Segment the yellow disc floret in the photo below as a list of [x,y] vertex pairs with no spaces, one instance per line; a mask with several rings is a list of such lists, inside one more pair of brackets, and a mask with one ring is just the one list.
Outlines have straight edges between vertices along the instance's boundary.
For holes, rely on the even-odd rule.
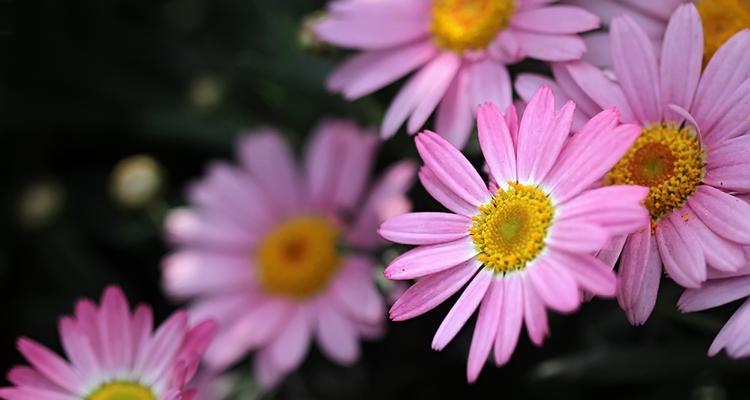
[[295,218],[277,227],[265,236],[257,250],[257,268],[260,285],[267,293],[300,299],[310,297],[325,288],[334,272],[338,270],[340,263],[340,257],[337,247],[338,231],[327,219],[315,216],[304,216]]
[[744,29],[750,28],[750,0],[702,0],[696,5],[702,20],[704,35],[704,64],[708,62],[715,52],[734,34]]
[[125,381],[113,381],[100,386],[84,399],[87,400],[157,400],[156,395],[152,392],[150,388],[135,382]]
[[468,50],[479,50],[487,47],[501,30],[506,28],[515,9],[515,2],[511,0],[433,0],[432,13],[432,19],[430,28],[435,41],[441,48],[459,53]]
[[539,187],[510,182],[507,190],[499,189],[492,200],[482,205],[478,214],[473,217],[473,223],[469,230],[478,254],[477,259],[483,263],[484,267],[498,273],[505,273],[525,268],[527,264],[535,259],[544,248],[545,239],[554,215],[554,209],[548,196]]
[[705,170],[705,156],[695,133],[690,127],[680,127],[672,124],[658,123],[645,128],[639,137],[623,158],[619,161],[607,176],[608,184],[631,184],[649,187],[649,192],[645,204],[651,215],[652,223],[656,223],[661,218],[676,209],[681,208],[702,182]]

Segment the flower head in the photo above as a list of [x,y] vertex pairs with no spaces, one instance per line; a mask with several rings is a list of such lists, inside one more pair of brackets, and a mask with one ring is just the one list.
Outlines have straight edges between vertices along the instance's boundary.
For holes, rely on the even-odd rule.
[[20,338],[17,347],[31,365],[15,367],[8,373],[8,381],[15,386],[0,389],[0,398],[15,399],[75,399],[98,400],[130,399],[137,400],[189,400],[195,393],[185,387],[196,373],[200,359],[213,337],[216,326],[211,320],[190,326],[185,312],[176,312],[153,333],[152,308],[141,304],[131,314],[126,298],[118,287],[110,287],[105,290],[99,306],[88,300],[78,301],[74,316],[61,318],[59,327],[62,345],[69,360],[64,359],[31,339]]
[[417,70],[392,102],[383,121],[381,132],[384,137],[391,137],[408,118],[407,128],[410,133],[417,133],[437,107],[437,132],[458,148],[463,147],[472,128],[476,106],[491,101],[503,108],[511,104],[512,96],[511,83],[506,66],[527,57],[548,61],[579,60],[586,48],[578,33],[598,28],[599,21],[596,16],[577,7],[565,5],[551,5],[531,0],[388,0],[376,2],[344,0],[332,2],[328,9],[328,16],[318,23],[315,30],[319,38],[335,45],[360,51],[334,72],[328,82],[329,89],[341,93],[350,100],[369,94]]
[[[615,17],[611,27],[611,48],[616,80],[609,79],[602,71],[582,62],[556,65],[555,70],[558,81],[569,97],[587,106],[579,118],[607,107],[616,106],[626,122],[638,122],[644,129],[634,145],[607,175],[604,184],[640,184],[650,188],[646,203],[651,215],[651,224],[635,234],[615,240],[605,254],[612,264],[622,252],[620,268],[622,278],[618,298],[633,324],[646,322],[655,304],[662,267],[674,281],[687,288],[697,288],[706,280],[711,269],[732,273],[746,264],[743,246],[750,245],[750,222],[741,216],[750,214],[750,206],[737,196],[750,192],[750,159],[746,156],[750,148],[750,122],[746,117],[750,112],[750,31],[744,30],[736,34],[722,46],[703,69],[704,37],[700,14],[693,4],[679,6],[669,21],[658,60],[646,33],[635,20],[627,16]],[[520,91],[528,93],[534,86],[535,76],[519,77]]]
[[478,112],[479,141],[490,172],[490,183],[486,185],[465,157],[437,134],[426,132],[417,136],[417,148],[425,163],[420,172],[420,179],[427,191],[454,213],[412,213],[390,218],[380,228],[381,235],[394,242],[419,246],[394,260],[384,272],[391,279],[419,279],[394,305],[390,313],[395,321],[412,318],[430,310],[470,282],[439,328],[433,340],[433,348],[439,350],[448,344],[479,306],[479,314],[469,355],[468,380],[475,381],[492,348],[498,366],[506,363],[515,348],[522,324],[526,325],[531,340],[539,346],[548,332],[546,308],[566,313],[576,310],[581,303],[583,290],[602,296],[615,296],[616,280],[612,269],[592,255],[612,237],[632,232],[648,222],[648,213],[642,204],[648,189],[632,185],[591,188],[629,149],[640,130],[636,125],[619,125],[617,111],[606,110],[594,117],[575,136],[569,137],[575,106],[571,101],[556,111],[552,90],[543,87],[532,99],[519,123],[512,106],[504,117],[493,104],[482,105]]
[[393,166],[370,188],[367,184],[377,147],[377,136],[374,131],[358,129],[352,122],[331,120],[322,123],[314,132],[305,152],[305,170],[298,169],[288,145],[276,131],[266,128],[243,137],[239,144],[240,167],[219,163],[210,166],[207,176],[190,188],[189,195],[191,207],[172,210],[166,221],[167,235],[178,249],[163,262],[164,286],[173,297],[190,301],[189,311],[193,317],[214,316],[220,324],[216,342],[208,349],[205,359],[210,368],[223,369],[255,349],[256,374],[262,385],[272,385],[302,362],[312,339],[316,338],[324,354],[340,364],[349,365],[358,359],[360,338],[378,337],[385,321],[385,304],[374,280],[376,260],[367,254],[383,244],[376,231],[379,224],[385,217],[408,210],[409,204],[404,195],[414,178],[414,167],[407,161]]

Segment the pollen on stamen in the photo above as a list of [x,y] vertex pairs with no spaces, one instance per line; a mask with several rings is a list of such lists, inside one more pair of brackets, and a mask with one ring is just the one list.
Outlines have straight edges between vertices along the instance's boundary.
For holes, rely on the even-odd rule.
[[119,400],[123,399],[134,400],[156,400],[156,397],[151,389],[139,383],[127,381],[113,381],[103,385],[95,390],[84,399],[87,400]]
[[650,187],[645,203],[651,215],[652,225],[657,223],[661,218],[674,210],[681,208],[702,182],[705,174],[705,154],[694,131],[688,127],[680,127],[673,124],[658,123],[645,128],[639,137],[630,149],[608,174],[606,179],[607,183],[615,185],[630,184]]
[[511,0],[434,0],[432,8],[432,19],[430,28],[435,41],[440,48],[460,53],[469,50],[479,50],[487,47],[494,39],[500,31],[506,28],[515,9],[515,1]]
[[750,0],[701,0],[696,6],[701,17],[704,34],[704,65],[708,62],[715,52],[732,36],[736,33],[744,29],[750,28]]
[[473,217],[473,223],[469,230],[475,247],[478,253],[477,259],[482,262],[485,268],[498,273],[506,273],[523,269],[540,254],[544,248],[546,236],[554,215],[554,209],[548,196],[538,187],[511,182],[507,190],[499,189],[491,201],[481,206],[478,214]]

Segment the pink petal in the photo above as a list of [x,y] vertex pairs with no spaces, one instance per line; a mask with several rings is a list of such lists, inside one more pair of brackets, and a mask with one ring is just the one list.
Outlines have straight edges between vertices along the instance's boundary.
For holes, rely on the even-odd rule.
[[699,287],[702,282],[706,280],[707,273],[705,261],[698,238],[685,223],[678,211],[676,211],[659,221],[656,232],[656,238],[661,258],[665,269],[671,278],[681,285],[687,288]]
[[321,304],[319,308],[317,326],[317,336],[318,342],[324,354],[334,361],[345,366],[349,366],[355,363],[359,356],[360,350],[356,329],[353,324],[331,305]]
[[507,183],[516,181],[516,156],[514,146],[511,135],[505,120],[497,106],[491,103],[487,103],[480,106],[478,112],[477,123],[480,146],[484,155],[492,177],[501,187],[507,187]]
[[195,251],[185,250],[167,256],[163,261],[162,267],[164,288],[170,295],[176,298],[186,298],[225,291],[234,291],[246,289],[252,280],[251,269],[254,261],[247,255],[238,255],[226,253]]
[[700,288],[687,290],[683,293],[678,302],[678,306],[682,312],[692,312],[705,310],[716,307],[750,296],[750,276],[740,276],[742,277],[714,280],[704,283]]
[[416,139],[417,150],[428,168],[433,171],[438,179],[454,193],[472,205],[477,207],[490,199],[490,194],[480,176],[468,160],[458,150],[453,147],[444,139],[434,133],[426,131],[418,135]]
[[449,298],[465,285],[475,274],[481,265],[476,260],[472,259],[453,268],[424,277],[404,292],[391,308],[390,315],[391,319],[398,321],[410,319],[429,311]]
[[629,235],[622,235],[611,238],[608,245],[596,253],[596,258],[600,260],[611,269],[614,267],[621,254],[626,240]]
[[[694,5],[686,4],[677,9],[671,18],[666,31],[662,47],[660,71],[661,97],[664,104],[675,104],[689,111],[696,90],[702,69],[703,49],[703,32],[701,19]],[[677,120],[681,119],[667,107],[664,111],[666,120]]]
[[572,6],[563,5],[562,4],[516,12],[510,22],[510,25],[515,28],[527,31],[542,33],[561,34],[570,34],[582,32],[595,29],[599,27],[599,18],[595,15],[581,8]]
[[659,90],[659,78],[655,51],[651,42],[644,32],[631,17],[624,15],[614,19],[610,29],[610,35],[613,64],[623,91],[638,121],[644,124],[660,120],[662,113],[661,102]]
[[436,56],[437,50],[433,42],[426,40],[400,47],[364,52],[350,57],[329,76],[327,84],[329,90],[342,93],[346,99],[352,101],[369,94],[397,80],[423,65]]
[[550,263],[556,265],[558,269],[566,271],[575,281],[577,284],[587,291],[598,296],[607,297],[614,297],[616,293],[617,280],[612,268],[600,260],[588,254],[576,254],[556,251],[550,253],[548,258]]
[[37,342],[27,338],[20,338],[17,343],[18,350],[29,362],[35,369],[52,382],[72,393],[77,393],[84,389],[85,382],[82,378],[67,362],[51,351]]
[[726,99],[749,77],[747,72],[750,68],[750,32],[745,30],[736,34],[726,42],[714,55],[706,67],[698,85],[693,106],[691,111],[698,121],[706,121],[714,108],[722,107],[721,99]]
[[[577,309],[581,302],[580,292],[577,284],[573,277],[567,271],[567,265],[563,264],[561,258],[556,258],[551,255],[548,257],[541,257],[536,260],[534,264],[528,267],[528,280],[533,286],[535,292],[548,308],[564,313],[569,313]],[[556,251],[550,251],[550,255],[558,252]]]
[[300,306],[296,308],[285,324],[280,330],[279,334],[270,342],[268,349],[269,355],[274,366],[280,370],[286,372],[295,369],[303,360],[308,350],[312,332],[312,324],[310,320],[310,315],[311,311],[309,307]]
[[655,238],[651,236],[651,230],[648,228],[629,236],[623,249],[619,272],[620,278],[618,285],[618,300],[632,325],[642,325],[649,317],[655,304],[662,272],[661,262]]
[[500,319],[498,323],[498,329],[494,346],[494,355],[496,365],[500,366],[506,364],[509,360],[516,346],[520,334],[523,317],[524,302],[523,283],[517,273],[504,276],[501,281],[504,285],[503,294],[503,298],[501,302]]
[[[422,99],[433,91],[433,79],[440,79],[448,82],[444,85],[448,85],[457,68],[457,59],[455,55],[451,53],[443,53],[433,59],[415,74],[403,87],[391,103],[383,119],[381,127],[381,137],[388,138],[392,136],[409,116],[412,113],[418,108]],[[421,113],[424,113],[424,105]],[[451,74],[450,78],[446,77]]]
[[586,191],[558,207],[556,219],[559,221],[586,222],[599,224],[607,230],[609,235],[622,235],[634,232],[649,225],[650,218],[648,212],[642,204],[648,194],[649,188],[631,185],[613,185]]
[[624,0],[621,2],[628,4],[634,9],[641,11],[651,16],[665,20],[669,18],[677,7],[682,4],[685,0],[663,0],[659,1],[643,0]]
[[377,289],[373,280],[374,266],[374,260],[368,257],[356,256],[349,256],[344,262],[343,269],[332,284],[331,289],[331,297],[341,309],[345,311],[353,318],[365,323],[376,324],[383,320],[385,315],[385,305],[381,295]]
[[555,63],[551,65],[553,76],[567,97],[575,102],[577,111],[577,120],[586,118],[576,126],[575,131],[579,128],[592,116],[601,111],[601,107],[594,102],[581,88],[581,87],[568,70],[569,65],[575,65],[580,64],[580,61],[573,61],[575,62]]
[[168,241],[175,244],[200,247],[226,251],[246,251],[250,245],[257,240],[257,235],[250,230],[235,223],[226,223],[223,218],[212,218],[211,214],[197,212],[188,208],[179,207],[173,209],[168,213],[164,222],[165,235]]
[[454,213],[469,217],[473,216],[477,212],[478,208],[457,195],[438,179],[436,173],[429,168],[425,166],[419,169],[419,178],[426,191],[441,204]]
[[254,132],[242,138],[238,144],[238,156],[243,165],[249,170],[262,189],[273,201],[271,205],[279,207],[285,212],[296,208],[300,199],[300,181],[293,155],[286,141],[280,133],[270,128],[266,128]]
[[431,74],[429,78],[431,83],[427,89],[422,94],[407,124],[407,131],[411,134],[417,133],[422,127],[443,98],[456,76],[461,66],[461,58],[453,54],[438,57],[442,60],[439,65]]
[[524,298],[523,313],[525,322],[529,337],[535,346],[540,346],[543,342],[549,331],[546,309],[542,300],[536,292],[532,283],[524,280],[523,289]]
[[[535,162],[542,157],[541,142],[541,138],[549,128],[555,116],[555,106],[553,94],[550,88],[546,87],[542,87],[536,93],[528,104],[520,122],[517,153],[517,167],[518,181],[524,183],[531,181],[532,177],[532,170]],[[557,154],[553,154],[551,158],[556,158]]]
[[567,61],[580,59],[586,50],[584,41],[577,35],[556,35],[540,34],[513,30],[514,35],[518,40],[521,51],[528,56],[534,58],[549,62],[560,61]]
[[604,109],[614,107],[621,116],[621,120],[625,122],[635,122],[636,118],[621,87],[614,81],[605,75],[603,71],[585,62],[579,61],[565,63],[565,70],[582,92],[598,105],[600,109]]
[[362,199],[362,195],[373,168],[374,160],[379,142],[376,132],[367,129],[357,133],[356,127],[351,127],[349,143],[344,152],[338,157],[338,167],[341,171],[333,195],[333,204],[343,209],[353,209],[359,206]]
[[583,38],[585,42],[587,50],[585,54],[582,57],[582,61],[589,63],[602,68],[611,68],[612,63],[610,54],[609,36],[608,32],[593,32],[591,33],[587,33]]
[[426,14],[421,18],[400,18],[388,20],[387,30],[383,27],[382,20],[371,14],[341,15],[334,13],[321,21],[314,26],[314,32],[318,38],[341,47],[357,49],[380,49],[397,46],[411,42],[426,36],[428,32],[429,24],[425,22]]
[[469,235],[469,229],[472,224],[471,219],[461,215],[436,212],[421,212],[400,215],[386,220],[380,228],[379,233],[386,239],[395,243],[418,245],[442,243],[457,240]]
[[440,104],[437,111],[436,118],[436,131],[455,147],[460,149],[464,147],[472,130],[473,122],[473,112],[469,90],[469,85],[470,79],[464,67],[457,72],[456,76]]
[[750,135],[744,135],[732,139],[726,140],[710,149],[707,153],[707,162],[706,175],[703,181],[707,184],[726,191],[746,192],[750,192],[750,176],[747,172],[750,168]]
[[176,312],[160,326],[154,334],[147,346],[141,349],[135,361],[134,370],[142,372],[147,384],[152,384],[161,379],[163,374],[167,373],[169,368],[173,365],[175,358],[179,351],[187,332],[187,314],[181,311]]
[[747,347],[748,329],[750,325],[750,301],[746,301],[727,322],[717,336],[709,349],[708,353],[711,357],[715,355],[725,347],[728,355],[736,358],[748,355]]
[[744,218],[737,218],[737,216],[750,215],[750,204],[710,186],[704,185],[700,185],[688,202],[690,207],[707,227],[726,239],[745,245],[750,244],[750,219]]
[[106,359],[112,360],[110,366],[119,371],[129,369],[133,361],[134,350],[132,347],[133,342],[130,321],[130,312],[128,303],[121,289],[115,286],[111,286],[104,290],[102,297],[100,311],[99,322],[100,336],[108,339],[103,343],[102,352]]
[[696,234],[707,263],[712,267],[723,271],[732,272],[736,271],[745,266],[747,262],[744,251],[741,245],[718,236],[717,234],[710,229],[696,216],[694,211],[687,206],[682,213],[688,226]]
[[405,253],[393,260],[385,270],[385,276],[390,279],[399,280],[412,279],[442,271],[462,263],[472,258],[477,254],[472,241],[467,237],[455,241],[432,245],[419,246]]
[[575,220],[560,220],[553,223],[545,240],[546,244],[553,248],[563,251],[578,253],[592,253],[600,249],[606,245],[609,238],[608,232],[599,225],[595,223]]
[[62,317],[59,322],[59,329],[62,345],[71,362],[72,366],[84,376],[90,376],[98,372],[100,368],[96,354],[93,349],[90,342],[85,334],[76,324],[74,319],[70,317]]
[[487,292],[493,279],[493,273],[486,270],[482,269],[474,278],[461,295],[442,322],[435,335],[432,342],[432,349],[440,351],[451,341],[477,308]]
[[494,279],[482,300],[469,352],[467,367],[467,378],[469,383],[475,382],[479,375],[488,357],[496,336],[502,308],[503,290],[504,286],[502,277],[501,279]]
[[510,77],[507,68],[502,64],[490,58],[486,58],[469,66],[468,73],[471,78],[470,85],[471,108],[472,114],[482,104],[488,102],[493,103],[500,108],[504,109],[510,105],[512,101],[512,86]]

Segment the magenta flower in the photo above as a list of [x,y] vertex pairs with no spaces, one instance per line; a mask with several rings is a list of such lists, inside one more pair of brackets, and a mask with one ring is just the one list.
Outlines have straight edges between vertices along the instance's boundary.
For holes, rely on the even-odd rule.
[[205,361],[211,368],[224,369],[255,349],[255,371],[262,385],[272,385],[302,362],[312,339],[316,338],[324,354],[340,364],[349,365],[359,359],[359,338],[377,338],[384,328],[385,308],[383,299],[374,282],[375,260],[366,253],[384,244],[377,234],[377,227],[385,217],[409,210],[409,204],[404,194],[414,180],[415,166],[406,162],[395,165],[369,190],[367,185],[378,143],[376,132],[358,129],[352,122],[327,120],[316,129],[306,149],[304,170],[298,169],[290,150],[280,134],[268,128],[245,136],[239,144],[239,168],[220,162],[211,166],[207,176],[189,190],[190,208],[173,210],[167,219],[166,230],[170,241],[177,245],[177,251],[165,259],[163,265],[164,287],[173,298],[191,300],[189,311],[194,318],[215,317],[219,325],[217,339],[206,353]]
[[505,364],[511,356],[524,321],[533,344],[541,345],[548,331],[546,308],[566,313],[576,310],[581,303],[583,290],[602,296],[615,296],[616,278],[611,268],[590,254],[606,244],[610,237],[633,232],[648,221],[648,214],[642,204],[648,189],[631,185],[591,189],[591,185],[610,169],[632,144],[640,131],[636,125],[618,125],[618,113],[610,109],[597,115],[573,137],[568,138],[575,105],[569,101],[557,112],[550,88],[543,88],[532,98],[519,124],[514,110],[503,116],[493,104],[482,105],[478,112],[479,141],[490,172],[490,190],[463,155],[437,134],[426,132],[416,136],[417,148],[425,164],[419,175],[426,190],[453,213],[432,212],[407,214],[388,219],[379,230],[383,237],[394,242],[419,246],[395,259],[384,272],[389,279],[420,279],[396,301],[390,312],[393,320],[405,320],[427,312],[469,283],[438,329],[432,343],[433,349],[440,350],[448,344],[478,307],[479,313],[468,360],[468,380],[475,381],[493,347],[496,365]]
[[708,354],[714,356],[723,349],[732,357],[737,358],[750,356],[750,265],[746,265],[742,270],[730,275],[713,272],[712,279],[703,284],[700,288],[686,290],[681,297],[678,304],[680,309],[684,312],[698,311],[716,307],[741,299],[747,299],[726,323],[717,336],[709,349]]
[[[680,7],[671,18],[664,39],[659,62],[646,33],[629,17],[616,17],[611,27],[612,55],[617,82],[590,65],[580,62],[555,66],[555,76],[567,95],[580,104],[581,118],[607,107],[616,106],[626,122],[636,122],[645,127],[634,146],[606,177],[608,182],[618,184],[639,184],[651,188],[646,203],[651,215],[651,226],[629,236],[616,239],[602,256],[613,263],[621,253],[618,300],[633,324],[641,324],[647,320],[655,304],[663,266],[671,278],[686,288],[696,288],[707,279],[709,268],[732,273],[744,265],[747,260],[741,246],[750,245],[750,220],[738,217],[750,214],[750,206],[736,196],[750,192],[750,135],[750,122],[746,117],[750,112],[750,31],[742,30],[721,47],[702,72],[703,40],[701,19],[694,5],[688,4]],[[519,92],[530,92],[535,77],[519,77]]]
[[37,342],[26,338],[18,339],[18,349],[32,366],[15,366],[6,377],[13,387],[0,388],[0,398],[11,400],[71,400],[76,399],[99,400],[124,399],[151,400],[190,400],[195,392],[185,388],[197,370],[201,356],[213,338],[216,325],[210,320],[190,327],[185,312],[176,312],[153,333],[152,308],[141,304],[131,314],[126,298],[118,287],[110,287],[105,290],[99,308],[91,300],[82,300],[77,303],[74,316],[60,318],[59,327],[62,346],[70,361],[65,360]]
[[391,103],[381,126],[382,137],[391,137],[408,118],[407,128],[410,133],[417,133],[437,107],[436,131],[458,148],[463,147],[472,129],[476,106],[489,101],[504,109],[512,103],[511,81],[506,66],[528,57],[549,61],[578,60],[586,49],[584,41],[576,34],[599,27],[599,19],[581,8],[562,5],[547,5],[548,1],[528,0],[394,0],[375,1],[339,0],[331,3],[327,15],[315,28],[316,34],[323,40],[342,47],[362,51],[349,59],[329,77],[328,86],[330,90],[341,93],[350,101],[373,92],[417,70]]

